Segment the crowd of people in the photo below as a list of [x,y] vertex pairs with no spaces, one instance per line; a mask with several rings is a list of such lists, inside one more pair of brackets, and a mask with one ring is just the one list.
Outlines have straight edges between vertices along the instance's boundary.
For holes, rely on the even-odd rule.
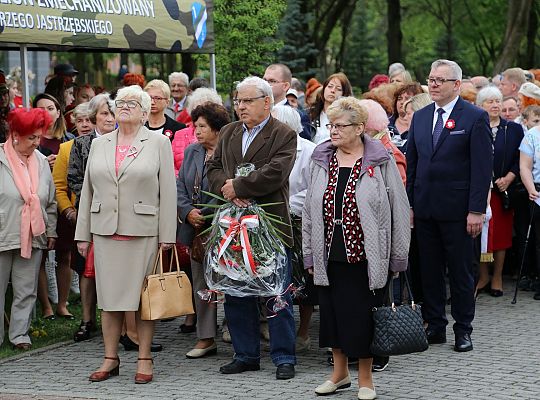
[[[70,64],[58,64],[44,91],[32,98],[32,108],[24,108],[20,96],[21,81],[16,76],[0,74],[0,288],[0,309],[4,310],[8,281],[14,291],[8,337],[15,349],[28,350],[33,345],[29,333],[33,306],[39,301],[43,319],[72,318],[68,298],[73,270],[79,277],[83,319],[73,337],[76,342],[89,339],[97,332],[96,309],[100,309],[104,348],[104,363],[88,378],[97,383],[119,374],[118,344],[139,354],[134,382],[142,384],[153,381],[153,353],[164,346],[153,342],[154,322],[140,319],[140,294],[145,276],[151,272],[158,252],[176,246],[192,283],[195,312],[184,319],[179,332],[197,332],[197,342],[185,355],[192,360],[217,353],[220,322],[224,342],[232,342],[234,359],[219,369],[223,375],[260,370],[260,337],[268,339],[277,379],[294,378],[297,353],[311,349],[309,329],[315,305],[320,310],[319,347],[328,349],[333,370],[329,379],[314,389],[317,395],[328,395],[352,385],[348,365],[358,363],[358,399],[376,399],[372,371],[384,371],[390,359],[372,354],[370,347],[373,335],[372,308],[383,305],[385,285],[405,270],[410,275],[415,297],[420,300],[429,344],[446,343],[446,303],[450,301],[456,352],[473,350],[472,331],[476,298],[484,292],[494,297],[504,296],[503,271],[515,275],[523,289],[535,291],[534,298],[540,301],[540,206],[534,204],[540,197],[540,70],[508,69],[494,77],[464,77],[459,64],[448,60],[435,60],[425,84],[417,83],[401,63],[392,64],[387,73],[374,76],[366,93],[356,94],[346,75],[338,71],[320,83],[315,77],[305,83],[294,77],[286,64],[271,64],[262,77],[246,77],[226,102],[205,80],[174,71],[165,81],[126,72],[122,86],[109,92],[75,80],[79,72]],[[277,313],[268,312],[275,300],[225,295],[225,321],[218,321],[216,307],[196,295],[208,288],[204,271],[205,241],[200,234],[210,226],[211,204],[217,201],[210,191],[241,208],[253,201],[271,204],[266,211],[282,222],[287,256],[285,283],[302,283],[302,296],[293,299],[290,292],[283,293],[284,307]],[[54,306],[49,299],[44,265],[48,252],[55,250],[59,302]],[[237,166],[251,162],[256,169],[247,176],[235,176]],[[300,325],[296,328],[292,304],[298,304]],[[4,339],[4,326],[0,324],[0,344]]]

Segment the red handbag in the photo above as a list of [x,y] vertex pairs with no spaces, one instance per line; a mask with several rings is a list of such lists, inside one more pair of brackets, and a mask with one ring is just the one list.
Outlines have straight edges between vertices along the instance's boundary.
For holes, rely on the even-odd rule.
[[93,243],[90,243],[88,250],[87,255],[85,262],[85,266],[83,274],[84,277],[89,278],[95,278],[94,256],[94,247]]

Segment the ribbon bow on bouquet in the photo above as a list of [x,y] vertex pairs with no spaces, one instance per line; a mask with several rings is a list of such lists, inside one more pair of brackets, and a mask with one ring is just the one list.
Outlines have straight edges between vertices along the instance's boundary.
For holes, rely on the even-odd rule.
[[[249,275],[253,277],[257,275],[256,270],[256,263],[253,256],[248,234],[248,228],[251,229],[259,227],[259,219],[258,215],[247,215],[240,218],[239,220],[228,216],[223,216],[219,221],[219,225],[227,229],[222,238],[219,244],[218,260],[221,260],[227,249],[232,242],[236,241],[238,234],[240,237],[241,249],[245,267]],[[231,249],[237,251],[241,250],[232,245]]]

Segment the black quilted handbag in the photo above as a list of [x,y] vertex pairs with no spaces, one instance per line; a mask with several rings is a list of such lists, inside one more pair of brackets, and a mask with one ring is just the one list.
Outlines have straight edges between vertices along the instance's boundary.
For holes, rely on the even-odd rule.
[[374,329],[373,340],[371,346],[371,352],[376,355],[381,356],[393,356],[425,351],[429,347],[423,324],[423,320],[420,305],[414,303],[406,272],[399,274],[405,277],[406,285],[410,300],[410,304],[407,304],[402,301],[402,305],[396,306],[393,300],[393,278],[391,274],[387,286],[387,293],[388,305],[373,309]]

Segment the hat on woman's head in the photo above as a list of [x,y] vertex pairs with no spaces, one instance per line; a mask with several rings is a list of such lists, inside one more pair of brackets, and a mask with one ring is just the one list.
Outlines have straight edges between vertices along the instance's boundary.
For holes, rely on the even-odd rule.
[[312,78],[308,80],[306,84],[305,97],[308,98],[317,88],[322,87],[322,85],[316,78]]
[[519,93],[527,97],[534,98],[532,99],[540,100],[540,87],[539,87],[533,83],[529,82],[525,82],[527,83],[522,84],[521,89],[520,87]]

